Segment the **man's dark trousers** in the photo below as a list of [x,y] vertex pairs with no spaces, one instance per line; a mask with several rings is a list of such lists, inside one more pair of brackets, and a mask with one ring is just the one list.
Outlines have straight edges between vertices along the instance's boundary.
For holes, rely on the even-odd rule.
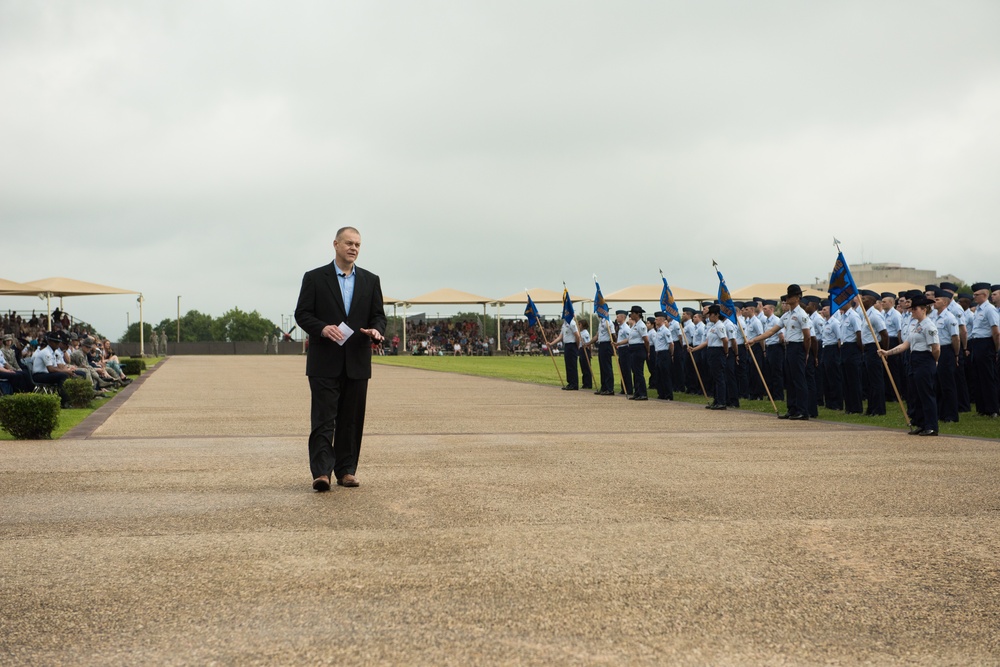
[[867,391],[868,405],[865,414],[873,416],[886,414],[886,407],[884,391],[884,371],[882,361],[878,354],[879,345],[875,343],[869,343],[865,345],[864,360],[864,365],[867,372]]
[[566,373],[567,387],[574,389],[579,388],[579,382],[577,369],[578,351],[578,347],[577,343],[573,342],[568,343],[564,342],[564,357]]
[[630,346],[627,344],[617,348],[619,362],[622,378],[622,389],[625,394],[632,395],[634,390],[632,373],[631,369]]
[[713,387],[713,404],[717,405],[726,406],[727,402],[725,373],[726,355],[722,347],[709,347],[706,351],[708,358],[708,364],[712,378],[714,378]]
[[864,409],[862,398],[861,371],[863,360],[863,354],[854,341],[843,345],[841,349],[844,407],[845,413],[861,414]]
[[736,357],[736,349],[730,339],[730,351],[725,360],[726,394],[728,407],[739,408],[739,396]]
[[346,373],[337,378],[309,377],[311,393],[311,431],[308,443],[311,471],[314,479],[332,473],[338,479],[347,474],[354,475],[357,470],[364,423],[368,379],[348,379]]
[[806,401],[807,415],[813,418],[818,417],[818,402],[819,398],[817,376],[817,358],[811,353],[805,364],[806,390]]

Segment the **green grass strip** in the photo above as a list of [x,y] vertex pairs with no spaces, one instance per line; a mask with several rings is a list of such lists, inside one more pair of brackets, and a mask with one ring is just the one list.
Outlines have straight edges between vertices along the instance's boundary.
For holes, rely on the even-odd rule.
[[[489,357],[465,356],[458,357],[446,356],[435,357],[425,356],[388,356],[373,358],[377,364],[503,379],[544,385],[559,386],[559,380],[550,357],[537,356]],[[851,415],[819,407],[819,419],[827,421],[904,430],[908,428],[897,403],[886,403],[886,416],[874,417]],[[986,418],[972,413],[962,413],[959,423],[940,423],[940,434],[1000,439],[1000,420]],[[770,401],[750,401],[741,399],[741,410],[775,414]],[[675,391],[675,401],[705,405],[708,401],[701,395],[690,395]],[[565,377],[565,366],[562,357],[556,357],[559,372]],[[776,401],[779,412],[784,413],[786,409],[784,402]],[[593,369],[597,375],[596,357]],[[600,385],[595,378],[595,387]]]

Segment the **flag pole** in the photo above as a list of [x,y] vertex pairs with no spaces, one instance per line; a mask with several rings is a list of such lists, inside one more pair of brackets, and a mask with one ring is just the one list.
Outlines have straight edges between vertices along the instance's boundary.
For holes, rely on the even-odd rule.
[[[881,359],[904,418],[904,422],[909,426],[913,426],[912,425],[888,364],[886,357],[879,355]],[[856,298],[876,345],[880,347],[879,338],[874,330],[867,312],[864,306],[859,293]],[[834,237],[834,244],[840,254],[841,252],[838,240]]]
[[[752,346],[748,344],[748,339],[739,317],[737,313],[736,318],[736,322],[739,328],[749,355],[752,359],[767,393],[769,399],[776,414],[780,414],[763,374],[755,355],[752,350]],[[717,270],[717,264],[713,259],[713,265]]]
[[[542,327],[541,318],[537,317],[537,326],[542,338],[545,343],[557,374],[560,386],[563,386],[563,381],[556,362],[552,348],[549,344],[544,332],[544,328]],[[526,288],[525,290],[526,294],[530,297]]]
[[[879,355],[881,359],[905,421],[908,426],[912,426],[904,404],[889,367],[886,357]],[[860,296],[859,294],[856,298],[864,315],[867,324],[871,333],[874,342],[880,348],[879,338],[874,329]]]
[[[706,400],[709,400],[709,398],[699,371],[698,366],[687,340],[686,335],[684,331],[683,322],[678,322],[681,335],[683,341],[686,349],[688,350],[689,356],[701,389]],[[664,275],[661,268],[660,271],[661,279],[663,279]]]

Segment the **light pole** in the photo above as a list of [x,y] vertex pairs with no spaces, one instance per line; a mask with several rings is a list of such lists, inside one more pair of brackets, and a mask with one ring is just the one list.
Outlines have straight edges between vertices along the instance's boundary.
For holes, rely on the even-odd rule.
[[177,325],[176,342],[179,343],[180,341],[180,307],[181,295],[177,295]]

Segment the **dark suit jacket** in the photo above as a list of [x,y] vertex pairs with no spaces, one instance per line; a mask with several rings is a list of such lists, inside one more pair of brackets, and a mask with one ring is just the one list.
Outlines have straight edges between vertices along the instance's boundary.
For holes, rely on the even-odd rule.
[[[365,379],[371,377],[371,338],[359,332],[360,328],[375,329],[384,334],[386,324],[379,276],[355,266],[355,286],[349,316],[345,314],[344,302],[337,277],[335,263],[305,272],[295,312],[296,323],[309,335],[306,374],[311,377],[338,377],[345,371],[350,379]],[[345,321],[355,331],[342,347],[321,335],[323,328],[328,325],[337,325]]]

